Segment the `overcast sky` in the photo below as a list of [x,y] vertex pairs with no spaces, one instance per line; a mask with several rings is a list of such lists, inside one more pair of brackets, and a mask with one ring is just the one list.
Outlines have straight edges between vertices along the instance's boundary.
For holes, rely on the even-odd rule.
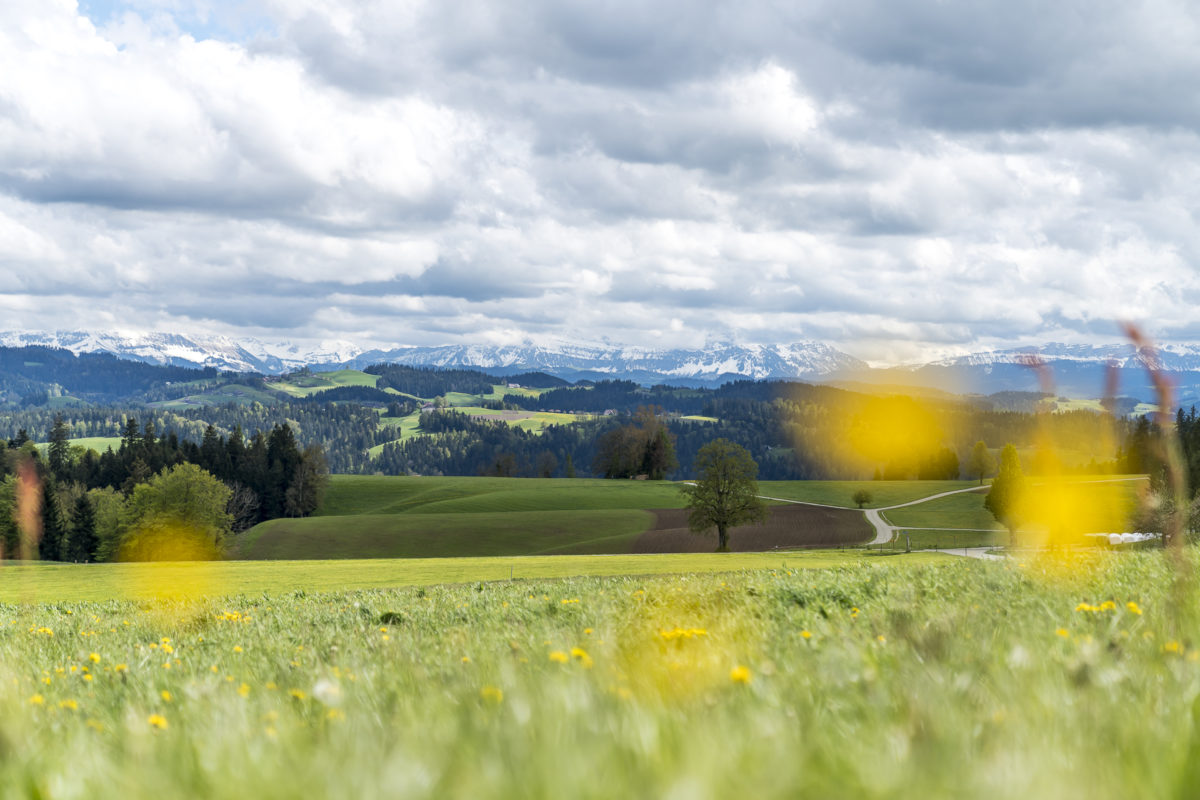
[[1118,318],[1141,321],[1161,340],[1200,341],[1200,238],[1195,217],[1200,205],[1200,14],[1195,3],[1151,0],[845,0],[811,1],[399,0],[5,0],[0,15],[0,328],[156,330],[373,344],[509,343],[561,339],[688,347],[713,339],[769,343],[818,339],[875,362],[901,361],[985,347],[1114,340]]

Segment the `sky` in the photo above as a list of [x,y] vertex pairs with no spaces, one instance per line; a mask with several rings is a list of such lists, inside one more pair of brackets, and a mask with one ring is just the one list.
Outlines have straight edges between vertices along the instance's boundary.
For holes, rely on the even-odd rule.
[[1200,205],[1200,5],[1162,0],[808,0],[656,0],[432,0],[6,0],[0,17],[0,328],[164,331],[376,346],[574,341],[691,348],[715,341],[773,344],[817,339],[877,364],[909,362],[993,347],[1116,341],[1118,320],[1137,321],[1162,342],[1200,342],[1200,238],[1195,217]]

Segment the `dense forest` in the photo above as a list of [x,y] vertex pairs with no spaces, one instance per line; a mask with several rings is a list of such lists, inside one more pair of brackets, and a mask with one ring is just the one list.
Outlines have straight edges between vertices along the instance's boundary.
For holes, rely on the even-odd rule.
[[[22,528],[31,529],[30,513],[36,518],[38,555],[43,560],[91,561],[113,557],[135,538],[143,547],[162,526],[200,525],[205,539],[215,544],[227,533],[238,532],[268,518],[311,515],[320,504],[329,471],[320,445],[300,447],[287,423],[246,438],[239,427],[226,439],[208,425],[199,443],[181,439],[172,431],[158,432],[151,421],[140,427],[136,419],[128,417],[118,447],[101,452],[71,446],[69,424],[59,415],[52,428],[44,457],[23,432],[7,441],[0,440],[0,547],[9,557],[22,551]],[[35,502],[28,501],[30,487],[39,494]],[[21,511],[22,486],[27,498]]]

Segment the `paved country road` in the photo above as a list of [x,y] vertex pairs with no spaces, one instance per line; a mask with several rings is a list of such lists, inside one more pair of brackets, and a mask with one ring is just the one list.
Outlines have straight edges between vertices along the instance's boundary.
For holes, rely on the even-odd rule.
[[[939,493],[903,503],[881,508],[863,509],[865,516],[876,532],[875,538],[869,544],[881,544],[891,541],[898,530],[903,530],[904,526],[894,526],[885,520],[881,512],[920,504],[952,495],[973,492],[980,492],[988,487],[976,486]],[[759,495],[760,498],[774,501],[827,508],[845,509],[846,507],[815,503]],[[1083,480],[1082,483],[1108,483],[1146,480],[1146,477]],[[966,550],[978,550],[978,553],[966,552],[960,549],[954,552],[977,558],[995,558],[985,552],[991,548],[970,548]],[[964,530],[962,529],[944,529],[948,530]]]

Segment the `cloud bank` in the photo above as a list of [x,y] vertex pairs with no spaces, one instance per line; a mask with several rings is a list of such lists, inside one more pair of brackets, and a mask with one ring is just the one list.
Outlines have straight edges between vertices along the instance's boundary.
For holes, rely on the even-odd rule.
[[868,360],[899,361],[994,345],[1112,340],[1117,319],[1139,320],[1166,341],[1199,339],[1196,207],[1200,187],[1200,108],[1193,85],[1200,59],[1200,12],[1183,2],[847,0],[798,4],[763,2],[541,2],[290,0],[213,4],[134,0],[78,5],[70,0],[15,0],[0,9],[0,305],[10,328],[92,327],[196,331],[300,340],[347,339],[366,344],[508,343],[547,336],[683,347],[721,338],[768,344],[820,338]]

